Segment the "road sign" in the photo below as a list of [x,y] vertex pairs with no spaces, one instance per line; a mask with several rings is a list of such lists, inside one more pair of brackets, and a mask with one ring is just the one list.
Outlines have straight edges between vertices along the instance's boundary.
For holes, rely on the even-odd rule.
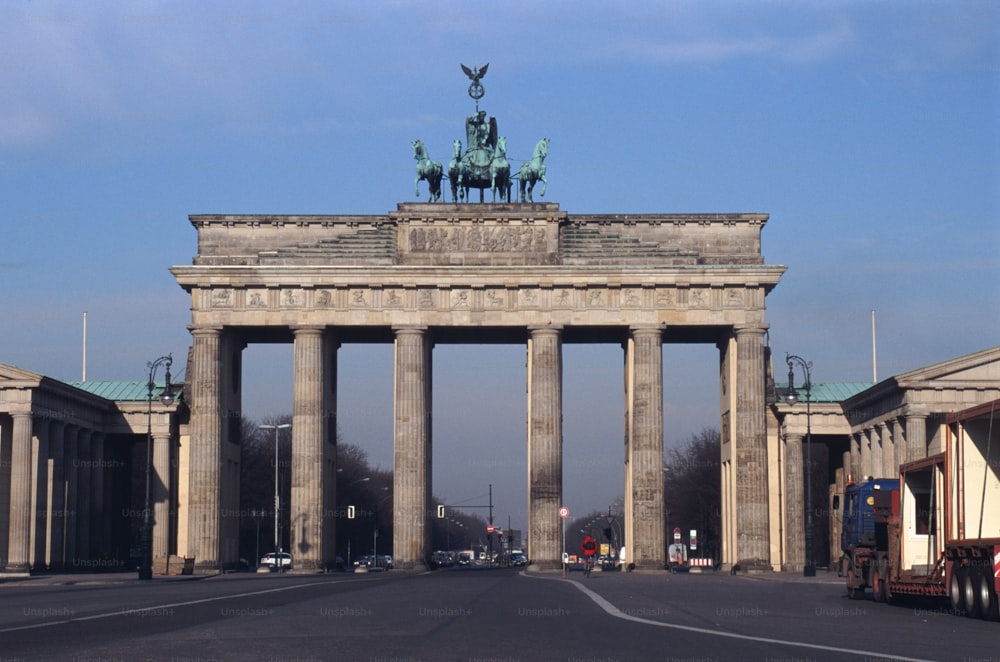
[[487,528],[487,532],[488,534],[492,534],[494,531],[494,526],[492,525],[488,525]]
[[595,539],[588,534],[584,539],[581,545],[581,550],[584,556],[592,556],[596,554],[597,550],[597,543]]
[[681,531],[678,527],[673,530],[673,535],[675,542],[680,542],[681,538]]
[[559,514],[560,518],[564,519],[568,518],[569,514],[569,509],[566,507],[561,507],[559,510]]

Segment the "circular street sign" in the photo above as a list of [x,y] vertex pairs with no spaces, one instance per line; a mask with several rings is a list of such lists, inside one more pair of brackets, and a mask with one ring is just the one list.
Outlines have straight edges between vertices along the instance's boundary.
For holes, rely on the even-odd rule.
[[559,514],[560,518],[564,519],[568,518],[569,514],[569,509],[566,507],[561,507],[559,510]]
[[487,533],[492,534],[494,531],[494,526],[492,525],[488,525],[487,528]]
[[674,540],[678,542],[681,540],[681,532],[679,528],[675,528],[673,533],[674,537]]

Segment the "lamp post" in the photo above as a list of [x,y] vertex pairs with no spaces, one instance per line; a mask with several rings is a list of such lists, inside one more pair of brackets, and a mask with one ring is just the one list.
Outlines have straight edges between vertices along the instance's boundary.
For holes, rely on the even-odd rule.
[[806,442],[806,526],[805,539],[806,553],[803,576],[812,577],[816,574],[813,545],[813,518],[811,476],[812,472],[811,453],[811,363],[798,356],[786,354],[786,362],[788,366],[788,385],[784,398],[787,404],[794,405],[799,401],[794,384],[794,365],[798,364],[804,375],[804,387],[806,399],[806,419],[807,423]]
[[152,580],[152,536],[153,526],[151,510],[151,485],[152,463],[152,404],[155,387],[155,374],[160,365],[164,365],[166,370],[165,381],[165,387],[160,396],[160,400],[165,407],[174,403],[174,396],[171,385],[170,368],[172,364],[172,354],[159,357],[154,361],[147,364],[149,372],[147,387],[147,433],[145,479],[145,494],[142,529],[141,533],[142,555],[141,563],[138,569],[138,580]]
[[[292,425],[287,423],[278,425],[259,425],[259,429],[274,430],[274,446],[275,452],[274,463],[275,467],[274,488],[274,551],[276,555],[280,552],[279,545],[279,522],[280,508],[279,485],[278,481],[279,477],[278,448],[279,434],[279,430],[290,428]],[[277,571],[283,571],[284,567],[282,558],[279,556],[275,557]]]

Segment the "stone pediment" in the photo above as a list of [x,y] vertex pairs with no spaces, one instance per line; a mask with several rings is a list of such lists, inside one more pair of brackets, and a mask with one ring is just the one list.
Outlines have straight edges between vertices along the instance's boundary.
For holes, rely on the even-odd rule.
[[971,385],[977,382],[985,384],[990,383],[995,386],[1000,383],[1000,346],[999,346],[897,375],[896,381],[901,385],[911,388]]
[[20,382],[27,386],[30,385],[37,386],[43,378],[43,376],[11,365],[0,363],[0,387],[12,386],[4,382]]

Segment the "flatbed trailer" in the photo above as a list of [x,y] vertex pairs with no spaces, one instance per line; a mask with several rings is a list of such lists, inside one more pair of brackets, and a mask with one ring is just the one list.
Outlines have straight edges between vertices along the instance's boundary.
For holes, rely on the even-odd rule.
[[[870,480],[848,489],[845,500],[842,568],[850,599],[862,599],[870,587],[875,601],[888,602],[901,595],[948,598],[956,613],[999,621],[998,600],[1000,593],[1000,444],[993,442],[993,420],[1000,401],[995,401],[948,415],[944,452],[901,465],[898,482],[891,479]],[[864,516],[870,516],[873,525],[867,529],[859,523]]]

